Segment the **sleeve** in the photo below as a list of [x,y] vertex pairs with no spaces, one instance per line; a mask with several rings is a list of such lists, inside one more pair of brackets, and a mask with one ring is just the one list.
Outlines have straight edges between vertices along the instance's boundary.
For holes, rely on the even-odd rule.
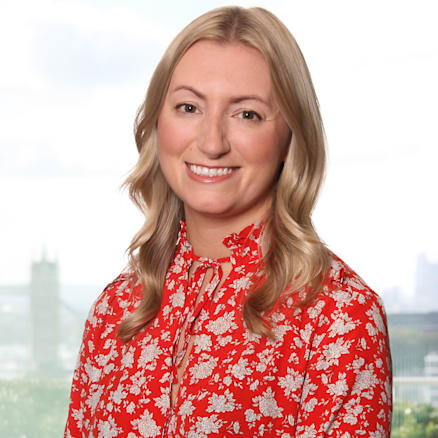
[[92,325],[92,321],[94,317],[94,313],[95,305],[93,305],[86,322],[81,345],[75,370],[73,376],[70,397],[70,403],[64,435],[65,438],[77,437],[81,437],[82,435],[84,415],[84,407],[83,403],[87,390],[88,377],[86,371],[86,365],[90,360],[90,346],[94,344],[94,331]]
[[357,290],[347,292],[341,290],[335,293],[332,305],[328,304],[320,317],[308,363],[304,384],[296,432],[296,437],[324,437],[353,438],[362,437],[385,438],[390,436],[392,405],[392,381],[391,360],[385,312],[379,297],[369,289]]
[[113,311],[112,304],[115,296],[120,286],[121,277],[118,277],[114,282],[110,283],[96,300],[92,306],[85,324],[82,341],[75,370],[73,376],[71,389],[70,402],[65,430],[64,433],[64,438],[76,438],[88,435],[87,431],[100,395],[101,389],[99,386],[99,380],[101,372],[101,367],[98,360],[102,347],[102,342],[109,328],[113,328],[114,324],[110,324]]

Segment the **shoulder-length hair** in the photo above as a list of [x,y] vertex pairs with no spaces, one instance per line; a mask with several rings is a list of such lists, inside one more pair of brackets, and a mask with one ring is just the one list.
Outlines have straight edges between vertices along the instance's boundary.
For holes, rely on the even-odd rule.
[[272,212],[266,220],[264,231],[264,243],[266,250],[263,259],[264,282],[249,293],[243,307],[243,316],[249,330],[268,337],[273,335],[266,316],[284,292],[293,293],[301,292],[300,304],[307,303],[316,295],[329,265],[329,257],[311,222],[311,214],[323,179],[325,164],[325,137],[318,102],[306,63],[296,41],[282,22],[267,10],[260,8],[223,7],[208,12],[193,21],[178,34],[165,52],[152,77],[144,102],[139,109],[135,125],[135,137],[139,155],[138,162],[125,182],[131,198],[145,216],[145,223],[134,237],[128,249],[130,270],[143,285],[143,296],[138,308],[119,325],[119,336],[126,343],[155,317],[160,307],[164,279],[173,257],[180,221],[184,216],[182,203],[167,184],[159,165],[157,153],[156,126],[175,66],[187,50],[199,40],[212,40],[225,43],[239,42],[256,49],[264,56],[269,69],[276,103],[292,133],[287,157],[275,188]]

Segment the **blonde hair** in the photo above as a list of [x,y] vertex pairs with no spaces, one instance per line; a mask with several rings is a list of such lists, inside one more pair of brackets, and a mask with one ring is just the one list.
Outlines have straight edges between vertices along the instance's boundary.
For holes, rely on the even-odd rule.
[[167,49],[152,77],[145,100],[138,112],[135,125],[135,137],[139,155],[137,164],[125,182],[131,198],[145,216],[145,223],[133,239],[128,249],[130,270],[143,285],[143,296],[140,305],[119,327],[119,337],[126,343],[155,317],[160,307],[165,276],[173,258],[180,221],[184,216],[182,203],[169,187],[160,169],[157,153],[156,128],[158,117],[175,67],[188,48],[200,40],[213,40],[225,43],[240,42],[260,51],[268,64],[276,102],[292,133],[288,154],[276,186],[271,216],[267,218],[263,237],[267,250],[263,258],[263,272],[266,280],[249,294],[243,308],[244,320],[249,330],[271,338],[272,331],[264,316],[273,307],[284,291],[295,293],[300,290],[305,292],[300,304],[310,301],[316,294],[329,265],[327,250],[318,237],[311,222],[311,215],[323,178],[325,163],[324,132],[317,99],[306,63],[295,40],[283,23],[269,11],[259,8],[223,7],[208,12],[196,19],[180,32]]

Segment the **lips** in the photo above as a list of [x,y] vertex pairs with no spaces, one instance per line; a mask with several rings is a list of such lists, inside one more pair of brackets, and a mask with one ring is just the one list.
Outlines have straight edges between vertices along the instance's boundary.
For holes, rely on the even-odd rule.
[[226,175],[230,175],[232,172],[236,170],[236,167],[209,167],[198,165],[187,163],[188,168],[196,175],[203,177],[208,177],[212,178]]

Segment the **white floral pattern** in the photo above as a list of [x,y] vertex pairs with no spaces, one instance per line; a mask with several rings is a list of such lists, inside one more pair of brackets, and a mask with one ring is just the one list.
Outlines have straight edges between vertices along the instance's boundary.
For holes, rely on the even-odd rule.
[[[195,308],[196,297],[189,283],[188,272],[194,260],[207,265],[219,262],[196,257],[188,241],[182,224],[174,259],[166,278],[161,309],[154,321],[125,345],[118,339],[116,331],[122,319],[137,307],[141,298],[141,285],[132,285],[131,275],[121,275],[105,289],[90,311],[72,385],[70,408],[65,433],[65,438],[94,437],[189,437],[194,438],[245,437],[369,437],[380,438],[389,437],[391,417],[391,366],[385,316],[381,301],[349,267],[333,254],[331,270],[316,300],[305,308],[294,306],[296,296],[282,298],[271,313],[276,342],[248,332],[243,321],[242,305],[254,278],[258,278],[261,226],[250,226],[240,233],[228,236],[223,242],[231,251],[232,270],[219,290],[208,289],[205,300]],[[171,391],[175,370],[175,346],[186,318],[194,341],[175,403],[171,407]]]

